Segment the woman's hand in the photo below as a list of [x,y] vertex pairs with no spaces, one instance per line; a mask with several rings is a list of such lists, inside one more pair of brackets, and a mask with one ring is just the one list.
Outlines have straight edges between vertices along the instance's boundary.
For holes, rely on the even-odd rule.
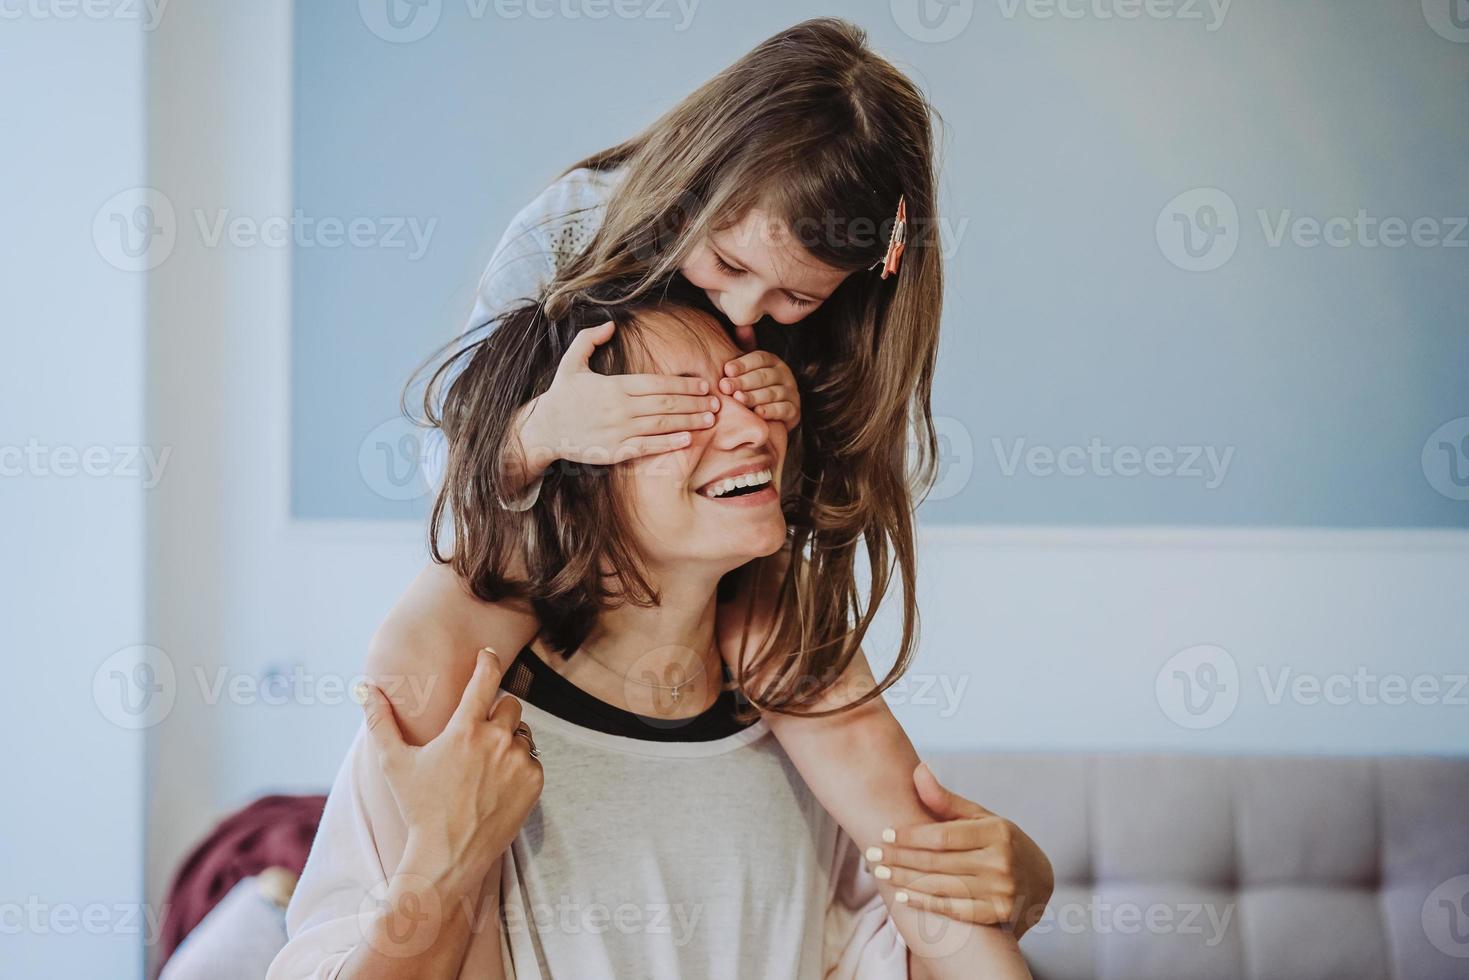
[[451,893],[476,893],[495,860],[506,850],[539,797],[544,783],[541,766],[531,754],[531,740],[515,733],[521,722],[521,703],[512,696],[497,696],[503,668],[492,650],[480,650],[474,672],[451,719],[441,733],[420,748],[405,742],[391,704],[379,688],[367,684],[365,695],[366,722],[385,779],[407,827],[406,870],[442,885]]
[[610,340],[616,327],[610,322],[580,331],[563,356],[550,388],[520,410],[517,432],[525,484],[539,476],[557,459],[592,464],[607,464],[678,449],[691,444],[691,431],[712,427],[720,404],[703,379],[648,374],[602,375],[592,370],[589,362],[597,346]]
[[756,350],[724,364],[724,376],[719,382],[720,389],[768,421],[783,421],[789,430],[793,430],[800,421],[800,400],[793,372],[781,359],[768,351]]
[[1055,886],[1051,864],[1039,847],[1013,823],[942,787],[926,764],[917,766],[913,780],[923,803],[942,822],[885,830],[883,844],[867,848],[866,855],[877,877],[898,889],[896,901],[976,925],[1005,925],[1013,927],[1017,938],[1040,918]]

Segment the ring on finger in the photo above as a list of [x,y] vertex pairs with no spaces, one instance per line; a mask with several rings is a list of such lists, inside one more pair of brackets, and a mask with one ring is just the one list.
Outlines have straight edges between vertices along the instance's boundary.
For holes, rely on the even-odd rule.
[[524,738],[528,745],[530,757],[540,759],[540,753],[535,743],[531,730],[527,724],[521,721],[516,727],[513,733],[514,736]]

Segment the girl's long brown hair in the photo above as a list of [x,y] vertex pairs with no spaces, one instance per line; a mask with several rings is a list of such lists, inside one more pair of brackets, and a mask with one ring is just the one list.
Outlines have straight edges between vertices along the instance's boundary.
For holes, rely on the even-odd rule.
[[[931,106],[909,79],[867,46],[864,31],[841,20],[807,21],[773,36],[692,93],[636,138],[584,160],[577,167],[626,170],[593,240],[554,278],[538,314],[544,324],[579,322],[582,311],[638,303],[666,288],[692,251],[710,232],[733,225],[754,206],[780,218],[814,258],[852,273],[819,308],[795,326],[759,328],[760,344],[782,356],[797,375],[802,400],[799,451],[792,453],[785,495],[793,545],[780,573],[774,627],[758,651],[747,650],[737,675],[752,701],[762,709],[817,715],[810,707],[842,675],[865,638],[880,600],[901,581],[902,639],[894,664],[878,685],[852,704],[877,696],[908,668],[917,642],[914,499],[933,482],[937,446],[930,405],[943,288],[937,220]],[[482,437],[503,440],[509,425],[478,424],[436,404],[453,375],[444,366],[430,383],[424,406],[431,424],[449,420],[450,465],[431,514],[430,543],[436,561],[450,561],[479,597],[492,601],[517,592],[505,570],[519,563],[510,553],[471,538],[486,508],[501,509],[478,465],[498,468]],[[884,281],[871,267],[884,256],[900,196],[907,202],[908,246],[897,275]],[[454,551],[447,559],[437,545],[447,516],[453,516]],[[870,581],[865,598],[857,583],[856,562],[864,552]],[[506,359],[530,357],[528,348],[496,346]],[[766,565],[748,577],[744,594],[754,595]],[[469,430],[480,430],[475,453],[463,448]],[[459,406],[469,412],[476,401],[465,388]]]

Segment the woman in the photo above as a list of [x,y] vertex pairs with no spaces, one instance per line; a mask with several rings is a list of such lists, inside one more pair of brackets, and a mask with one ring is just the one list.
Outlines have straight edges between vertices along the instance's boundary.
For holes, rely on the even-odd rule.
[[[743,723],[715,638],[717,591],[727,575],[783,550],[790,530],[778,489],[787,459],[787,429],[726,398],[715,423],[683,450],[607,466],[551,471],[542,488],[523,586],[543,625],[539,639],[516,658],[503,681],[527,701],[497,694],[499,659],[483,651],[450,719],[423,748],[408,747],[381,692],[368,693],[368,735],[360,735],[333,789],[318,837],[289,911],[290,940],[270,976],[731,977],[1029,976],[1012,938],[997,930],[955,931],[965,942],[942,959],[910,957],[855,845],[821,807],[763,721]],[[614,376],[654,368],[675,375],[716,380],[733,345],[712,315],[691,306],[645,300],[603,307],[587,304],[552,322],[535,306],[507,316],[492,336],[479,342],[449,393],[445,414],[451,459],[495,438],[519,405],[549,385],[558,357],[580,331],[611,318],[618,332],[597,354],[593,366]],[[491,496],[455,520],[511,520]],[[678,708],[665,708],[665,671],[679,673]],[[547,351],[521,360],[504,354],[530,347]]]

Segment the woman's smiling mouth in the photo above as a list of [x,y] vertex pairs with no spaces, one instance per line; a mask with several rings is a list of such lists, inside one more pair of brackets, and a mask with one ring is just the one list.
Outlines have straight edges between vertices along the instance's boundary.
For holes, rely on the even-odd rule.
[[720,502],[762,503],[777,496],[773,483],[774,475],[771,467],[749,468],[719,477],[703,486],[697,491],[700,496]]

